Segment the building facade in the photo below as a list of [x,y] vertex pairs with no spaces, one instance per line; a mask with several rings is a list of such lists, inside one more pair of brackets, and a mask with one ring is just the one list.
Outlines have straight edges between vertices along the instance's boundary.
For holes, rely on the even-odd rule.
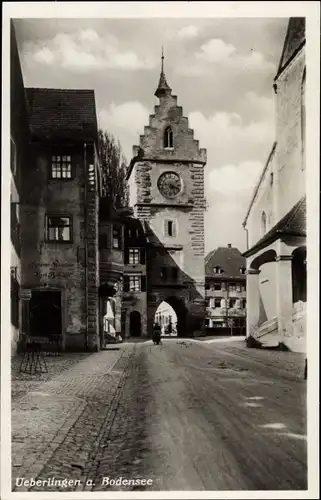
[[97,127],[94,92],[85,90],[66,90],[25,88],[29,121],[30,139],[28,147],[28,166],[22,173],[22,185],[20,211],[21,227],[21,272],[23,333],[31,336],[58,337],[64,349],[82,348],[95,351],[98,345],[98,312],[97,291],[99,282],[98,235],[99,167],[97,156]]
[[21,235],[20,212],[20,203],[22,183],[22,173],[26,167],[27,151],[29,139],[29,132],[23,80],[14,29],[11,22],[11,62],[10,66],[11,94],[10,98],[11,118],[10,126],[11,130],[10,143],[10,166],[11,188],[10,195],[11,241],[10,284],[11,288],[10,292],[11,300],[11,346],[12,352],[15,352],[20,337],[21,327],[20,301],[21,267]]
[[246,319],[246,260],[242,255],[238,249],[229,244],[227,247],[220,247],[211,252],[206,256],[205,263],[205,274],[206,315],[205,324],[207,334],[223,334],[228,333],[232,335],[245,335]]
[[205,314],[204,229],[204,167],[206,163],[206,150],[200,149],[181,107],[177,103],[177,97],[173,95],[165,77],[162,57],[162,68],[159,83],[155,95],[159,101],[144,130],[144,134],[140,136],[140,144],[133,149],[134,157],[129,166],[127,174],[130,190],[130,203],[133,207],[135,216],[143,226],[146,242],[146,292],[133,291],[134,294],[144,293],[146,297],[146,307],[142,313],[143,335],[147,336],[151,334],[158,306],[164,301],[171,305],[177,314],[177,327],[178,335],[191,335],[203,331]]
[[248,249],[244,254],[247,261],[247,335],[255,336],[263,341],[282,342],[291,350],[305,352],[306,269],[306,191],[305,168],[305,85],[306,78],[305,47],[305,18],[291,18],[289,24],[277,74],[274,81],[276,105],[276,140],[254,193],[245,219],[243,224],[248,236]]

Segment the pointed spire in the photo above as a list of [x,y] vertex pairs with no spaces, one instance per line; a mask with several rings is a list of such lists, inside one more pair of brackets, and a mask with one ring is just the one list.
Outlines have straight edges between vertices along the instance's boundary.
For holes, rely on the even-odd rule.
[[164,71],[164,51],[162,46],[161,66],[161,70],[159,82],[157,90],[156,90],[154,95],[158,97],[159,97],[170,94],[171,93],[171,89],[167,83]]

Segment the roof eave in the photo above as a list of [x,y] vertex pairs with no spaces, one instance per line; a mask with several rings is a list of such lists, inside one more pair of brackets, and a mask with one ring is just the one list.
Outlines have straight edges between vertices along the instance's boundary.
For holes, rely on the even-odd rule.
[[262,171],[261,175],[255,188],[254,191],[249,207],[242,225],[245,228],[249,216],[253,205],[257,195],[259,189],[265,174],[272,159],[277,145],[277,141],[274,141],[271,151],[269,155],[266,163]]

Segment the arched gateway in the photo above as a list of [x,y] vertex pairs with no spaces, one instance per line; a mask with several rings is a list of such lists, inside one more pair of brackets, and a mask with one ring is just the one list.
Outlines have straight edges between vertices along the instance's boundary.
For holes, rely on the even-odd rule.
[[[204,167],[206,163],[206,149],[199,149],[199,144],[188,124],[188,119],[184,117],[182,107],[177,104],[177,97],[173,95],[165,77],[162,58],[162,68],[158,87],[155,94],[159,102],[149,120],[149,125],[144,128],[144,135],[140,136],[140,145],[133,148],[134,155],[127,172],[130,190],[130,203],[134,210],[134,215],[143,225],[146,241],[146,268],[140,270],[137,266],[127,271],[138,277],[135,308],[140,310],[142,315],[143,336],[150,336],[158,305],[164,300],[173,307],[179,319],[179,336],[189,336],[199,334],[203,327],[205,314],[204,223]],[[139,289],[139,273],[146,274],[146,290]],[[128,277],[133,283],[135,277]],[[128,248],[129,253],[135,250]],[[130,305],[127,310],[130,315]]]

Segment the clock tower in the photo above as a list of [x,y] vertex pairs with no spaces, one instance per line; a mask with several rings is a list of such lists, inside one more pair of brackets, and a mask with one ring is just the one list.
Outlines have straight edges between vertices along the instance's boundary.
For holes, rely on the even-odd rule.
[[204,168],[206,164],[206,149],[200,149],[198,141],[194,139],[194,132],[189,126],[187,117],[183,116],[183,111],[167,82],[164,71],[164,58],[162,54],[160,79],[155,95],[159,100],[140,139],[139,146],[133,147],[133,158],[128,168],[127,175],[130,191],[130,203],[134,210],[134,215],[140,221],[145,232],[146,242],[146,310],[141,312],[145,316],[146,331],[141,334],[147,337],[151,335],[157,307],[164,301],[173,308],[177,316],[177,336],[193,336],[203,332],[205,315],[204,225]]

